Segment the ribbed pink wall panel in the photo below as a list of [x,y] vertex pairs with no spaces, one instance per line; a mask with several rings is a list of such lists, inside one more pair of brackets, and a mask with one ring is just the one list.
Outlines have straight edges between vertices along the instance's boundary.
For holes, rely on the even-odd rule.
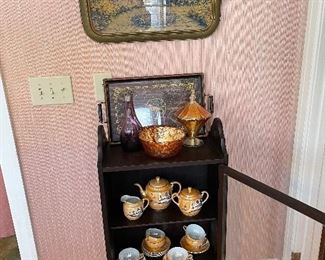
[[14,235],[15,232],[14,229],[11,215],[7,196],[4,184],[2,172],[0,167],[0,238],[8,237]]
[[[40,259],[96,260],[105,258],[103,235],[96,164],[96,130],[97,126],[92,73],[108,71],[115,77],[201,72],[205,73],[207,90],[215,96],[216,110],[215,115],[223,119],[230,157],[230,165],[284,191],[288,189],[298,87],[308,0],[223,0],[221,25],[212,36],[203,40],[110,44],[97,43],[88,38],[82,29],[78,0],[2,1],[0,13],[0,57],[19,155],[24,177]],[[268,201],[253,197],[237,184],[230,182],[230,192],[227,254],[229,260],[252,260],[267,257],[280,257],[282,250],[285,212]],[[71,74],[75,101],[74,105],[32,107],[27,76],[46,76]]]

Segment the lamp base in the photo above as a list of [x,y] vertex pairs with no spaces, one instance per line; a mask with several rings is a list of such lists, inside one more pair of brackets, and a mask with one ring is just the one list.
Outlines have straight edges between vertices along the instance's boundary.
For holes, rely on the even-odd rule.
[[199,147],[203,145],[204,144],[203,140],[197,138],[193,138],[187,137],[189,138],[186,138],[184,142],[184,146],[189,147]]

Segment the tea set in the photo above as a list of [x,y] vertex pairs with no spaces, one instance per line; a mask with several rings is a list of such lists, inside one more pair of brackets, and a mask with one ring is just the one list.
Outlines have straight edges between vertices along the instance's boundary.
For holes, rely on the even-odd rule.
[[[176,181],[169,182],[168,180],[161,178],[158,176],[148,182],[144,190],[140,184],[137,183],[133,184],[139,188],[142,199],[135,196],[124,195],[120,198],[123,203],[123,211],[126,218],[130,220],[136,220],[140,218],[148,205],[154,210],[159,211],[166,209],[170,205],[171,201],[176,204],[184,215],[191,217],[196,216],[200,211],[204,203],[208,200],[209,196],[208,191],[200,191],[194,188],[190,187],[183,189],[180,183]],[[177,185],[179,190],[173,194],[173,188]]]
[[122,250],[119,254],[118,260],[144,260],[146,256],[152,258],[159,257],[163,257],[163,260],[193,260],[193,254],[201,254],[205,252],[210,248],[210,244],[206,236],[204,229],[200,226],[196,224],[191,224],[183,227],[185,234],[180,241],[181,247],[176,247],[170,248],[171,244],[170,239],[166,236],[165,232],[157,228],[151,228],[147,229],[145,233],[145,237],[142,242],[141,247],[143,253],[140,253],[137,249],[133,248],[127,248]]
[[[198,215],[204,203],[208,200],[209,196],[208,191],[200,191],[194,188],[190,187],[182,189],[182,185],[176,181],[171,182],[158,176],[148,182],[144,190],[138,182],[134,184],[139,190],[142,198],[136,196],[124,195],[120,198],[123,205],[123,212],[126,218],[132,221],[137,220],[142,216],[145,210],[149,207],[159,212],[167,208],[171,202],[175,203],[183,214],[190,217]],[[192,259],[192,254],[200,254],[205,252],[209,249],[210,245],[203,228],[196,224],[183,227],[185,233],[180,242],[181,247],[175,247],[170,250],[171,241],[162,230],[155,228],[150,228],[146,230],[145,237],[142,242],[141,247],[143,255],[137,249],[131,248],[127,248],[121,251],[119,255],[119,260],[144,260],[145,256],[153,258],[156,257],[163,257],[164,260],[188,260]],[[177,187],[177,191],[173,193],[175,185]]]

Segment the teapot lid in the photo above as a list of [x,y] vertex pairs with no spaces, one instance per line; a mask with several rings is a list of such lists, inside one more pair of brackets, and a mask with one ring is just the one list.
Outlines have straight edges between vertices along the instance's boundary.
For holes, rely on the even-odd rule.
[[163,187],[170,184],[169,183],[166,179],[161,178],[158,176],[155,177],[155,178],[149,181],[149,186],[153,187],[154,188],[159,188]]
[[200,197],[201,197],[201,193],[197,189],[190,187],[184,189],[180,192],[180,196],[183,198],[188,199],[196,199]]

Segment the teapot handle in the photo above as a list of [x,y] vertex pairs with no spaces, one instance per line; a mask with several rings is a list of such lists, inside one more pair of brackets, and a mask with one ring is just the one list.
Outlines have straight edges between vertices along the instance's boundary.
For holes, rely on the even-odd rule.
[[176,181],[174,181],[170,183],[171,185],[171,189],[172,191],[175,184],[179,186],[179,189],[177,193],[178,195],[181,191],[182,187],[180,183]]
[[145,211],[145,210],[149,205],[149,199],[145,198],[142,199],[143,203],[143,211]]
[[178,194],[177,193],[173,193],[171,198],[174,203],[179,207],[179,201],[178,203],[175,199],[176,197],[178,201]]
[[201,194],[202,194],[202,198],[203,198],[205,193],[206,197],[202,202],[202,205],[207,201],[209,197],[209,193],[206,191],[202,191]]

